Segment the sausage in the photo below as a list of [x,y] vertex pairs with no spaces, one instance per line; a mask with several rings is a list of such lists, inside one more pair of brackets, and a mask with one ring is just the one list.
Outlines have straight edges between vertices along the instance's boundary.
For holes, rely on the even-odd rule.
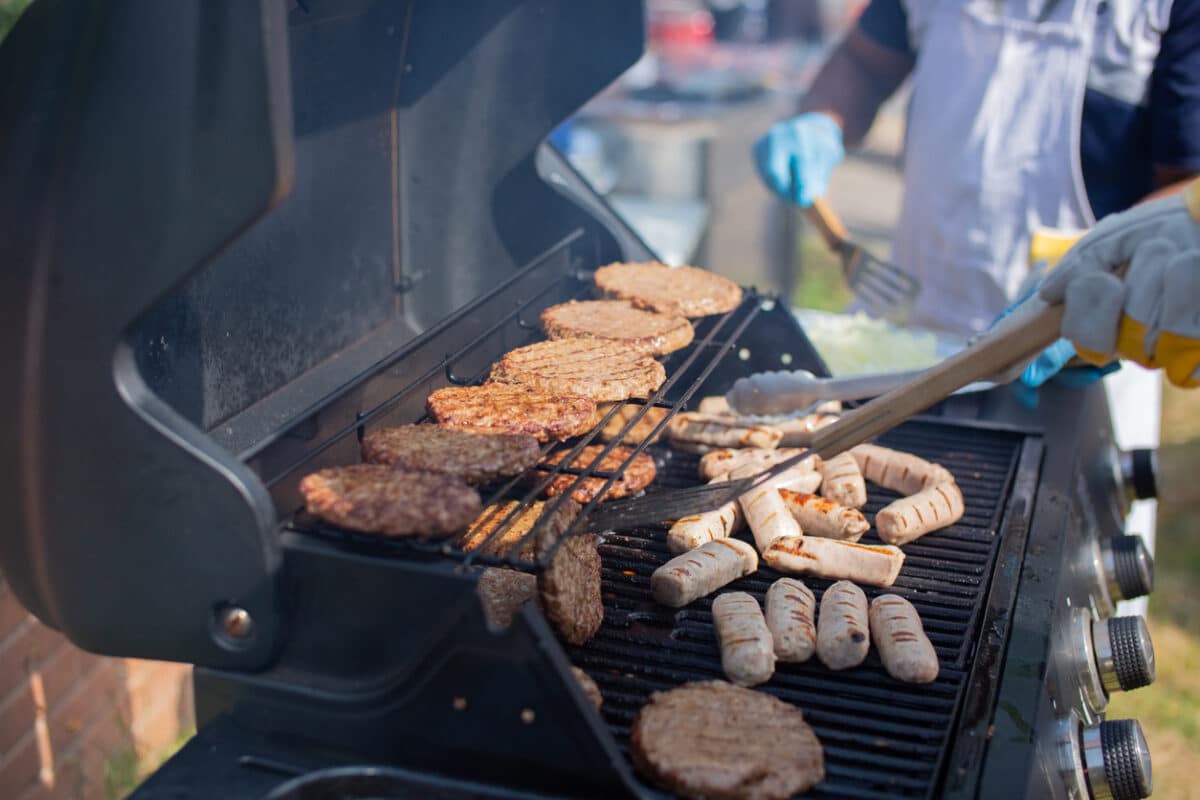
[[656,569],[651,577],[651,590],[656,601],[664,605],[678,608],[706,595],[727,584],[756,570],[758,563],[757,554],[752,546],[738,539],[727,538],[714,540],[695,549],[677,556]]
[[938,484],[910,496],[898,499],[876,513],[875,523],[880,539],[890,544],[901,545],[908,543],[930,532],[947,527],[961,519],[964,513],[964,505],[961,491],[954,482]]
[[894,584],[906,556],[899,548],[891,545],[867,545],[817,537],[788,537],[775,541],[763,555],[763,561],[771,567],[782,572],[801,575],[812,575],[835,580],[844,579],[870,585],[886,587]]
[[865,483],[857,461],[851,453],[844,453],[824,461],[820,469],[823,479],[821,490],[823,496],[846,507],[859,508],[865,504],[867,499]]
[[[737,449],[723,448],[710,451],[700,458],[698,471],[701,480],[710,480],[733,470],[757,465],[757,471],[762,471],[804,452],[799,448],[789,448],[775,449],[753,448]],[[815,454],[796,465],[795,469],[816,472],[820,463],[820,458]]]
[[836,414],[814,413],[799,417],[787,418],[771,424],[782,432],[779,446],[794,447],[810,445],[815,432],[836,422],[840,417]]
[[875,445],[863,444],[850,449],[864,477],[874,483],[904,495],[911,495],[938,484],[954,481],[953,475],[941,465],[929,462],[914,455]]
[[804,662],[810,658],[816,646],[816,602],[812,591],[800,580],[784,577],[774,582],[766,593],[765,612],[766,624],[773,637],[775,655],[778,660],[788,662]]
[[821,599],[816,646],[817,657],[831,670],[842,670],[858,666],[865,658],[870,647],[869,632],[868,603],[863,590],[850,581],[843,580],[835,583],[826,589]]
[[[731,536],[743,527],[744,519],[739,503],[735,499],[715,509],[698,515],[681,518],[672,525],[667,535],[667,547],[673,553],[682,553],[701,546],[711,541]],[[708,482],[714,484],[727,480],[727,476],[723,475]]]
[[772,449],[777,447],[782,436],[781,432],[769,426],[742,420],[734,416],[685,412],[671,419],[667,427],[668,436],[673,444],[679,443],[720,447],[758,447]]
[[802,536],[803,532],[799,524],[790,513],[778,490],[769,482],[740,496],[738,500],[747,523],[751,530],[758,550],[765,553],[773,542],[781,538]]
[[938,655],[925,632],[917,611],[908,600],[894,594],[886,594],[878,597],[870,603],[869,618],[871,636],[879,653],[886,671],[897,680],[912,683],[928,683],[935,680],[939,671]]
[[788,489],[780,489],[779,492],[788,510],[806,534],[853,542],[857,542],[870,526],[865,516],[856,509],[848,508],[828,499]]
[[768,681],[773,674],[776,659],[771,632],[767,626],[757,600],[750,594],[743,592],[728,592],[717,597],[712,604],[713,621],[720,649],[723,669],[730,681],[741,686],[752,686]]
[[[698,406],[698,412],[708,414],[721,414],[732,415],[734,412],[724,396],[719,395],[715,396],[708,396],[701,399]],[[835,400],[821,402],[812,409],[812,414],[829,415],[836,415],[841,413],[843,409],[841,401]],[[790,418],[785,416],[775,417],[753,417],[757,420],[780,420]]]

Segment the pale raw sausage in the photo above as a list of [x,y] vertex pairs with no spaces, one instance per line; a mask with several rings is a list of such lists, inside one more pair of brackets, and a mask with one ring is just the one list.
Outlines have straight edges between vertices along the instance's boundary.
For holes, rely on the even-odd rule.
[[842,670],[858,666],[865,658],[870,647],[869,632],[868,605],[865,593],[852,582],[843,580],[835,583],[825,590],[820,605],[816,650],[819,659],[831,670]]
[[801,580],[784,577],[774,582],[766,593],[765,616],[767,626],[772,634],[776,659],[787,662],[804,662],[810,658],[816,646],[816,602],[812,592]]
[[917,611],[908,600],[894,594],[886,594],[878,597],[870,603],[869,620],[871,635],[886,670],[893,677],[899,680],[912,683],[929,683],[936,679],[939,669],[938,655],[925,632]]
[[779,492],[787,508],[802,530],[804,534],[819,536],[853,542],[857,542],[870,526],[864,515],[856,509],[846,507],[826,498],[787,489],[780,489]]
[[656,602],[673,607],[683,607],[694,600],[707,595],[725,585],[756,570],[758,563],[757,554],[752,546],[738,539],[726,538],[712,541],[700,547],[677,556],[656,569],[651,577],[651,589]]
[[731,682],[741,686],[752,686],[768,681],[774,672],[775,656],[772,635],[765,622],[761,608],[753,596],[744,592],[730,592],[717,596],[712,605],[713,622],[720,647],[723,670]]

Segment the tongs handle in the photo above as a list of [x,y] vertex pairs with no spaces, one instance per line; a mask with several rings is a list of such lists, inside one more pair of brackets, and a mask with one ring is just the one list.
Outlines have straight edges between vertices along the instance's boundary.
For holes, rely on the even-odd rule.
[[1034,295],[971,345],[923,372],[918,378],[842,415],[838,422],[814,432],[810,449],[824,458],[829,458],[881,434],[942,400],[970,383],[1001,374],[1033,356],[1058,339],[1064,310],[1061,304],[1050,306]]
[[811,205],[804,209],[807,218],[816,229],[829,249],[834,252],[840,252],[846,245],[848,238],[848,233],[841,220],[824,198],[818,197],[813,200]]

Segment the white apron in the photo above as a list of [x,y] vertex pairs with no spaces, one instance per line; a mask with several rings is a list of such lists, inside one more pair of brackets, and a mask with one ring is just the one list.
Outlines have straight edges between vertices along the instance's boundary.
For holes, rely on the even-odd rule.
[[[968,335],[985,329],[1013,298],[1028,270],[1029,237],[1034,228],[1082,229],[1095,224],[1084,186],[1080,161],[1080,124],[1093,46],[1096,0],[906,0],[911,32],[919,47],[905,148],[905,195],[892,258],[920,279],[924,288],[911,324]],[[1106,379],[1117,444],[1124,448],[1157,446],[1162,384],[1159,375],[1130,365]],[[1143,534],[1153,549],[1155,503],[1137,503],[1127,522],[1127,532]]]
[[1093,35],[1094,0],[927,0],[908,3],[911,23],[921,26],[920,54],[914,75],[905,151],[905,195],[893,253],[896,263],[920,279],[923,286],[912,324],[970,335],[986,328],[1008,304],[1028,270],[1028,238],[1036,226],[1077,230],[1094,224],[1083,184],[1079,156],[1080,125]]

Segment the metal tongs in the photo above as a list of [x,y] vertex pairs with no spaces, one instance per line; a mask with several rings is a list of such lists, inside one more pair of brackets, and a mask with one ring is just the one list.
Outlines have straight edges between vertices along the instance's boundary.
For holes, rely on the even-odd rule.
[[[815,453],[826,459],[873,438],[912,417],[969,384],[998,376],[1015,378],[1026,363],[1058,338],[1063,314],[1063,305],[1050,306],[1035,295],[959,352],[917,375],[914,379],[841,416],[838,421],[813,433],[811,447],[756,476],[679,490],[654,493],[637,498],[609,501],[588,514],[588,526],[595,531],[636,527],[710,511],[763,484]],[[729,396],[736,411],[745,411],[737,396]]]

